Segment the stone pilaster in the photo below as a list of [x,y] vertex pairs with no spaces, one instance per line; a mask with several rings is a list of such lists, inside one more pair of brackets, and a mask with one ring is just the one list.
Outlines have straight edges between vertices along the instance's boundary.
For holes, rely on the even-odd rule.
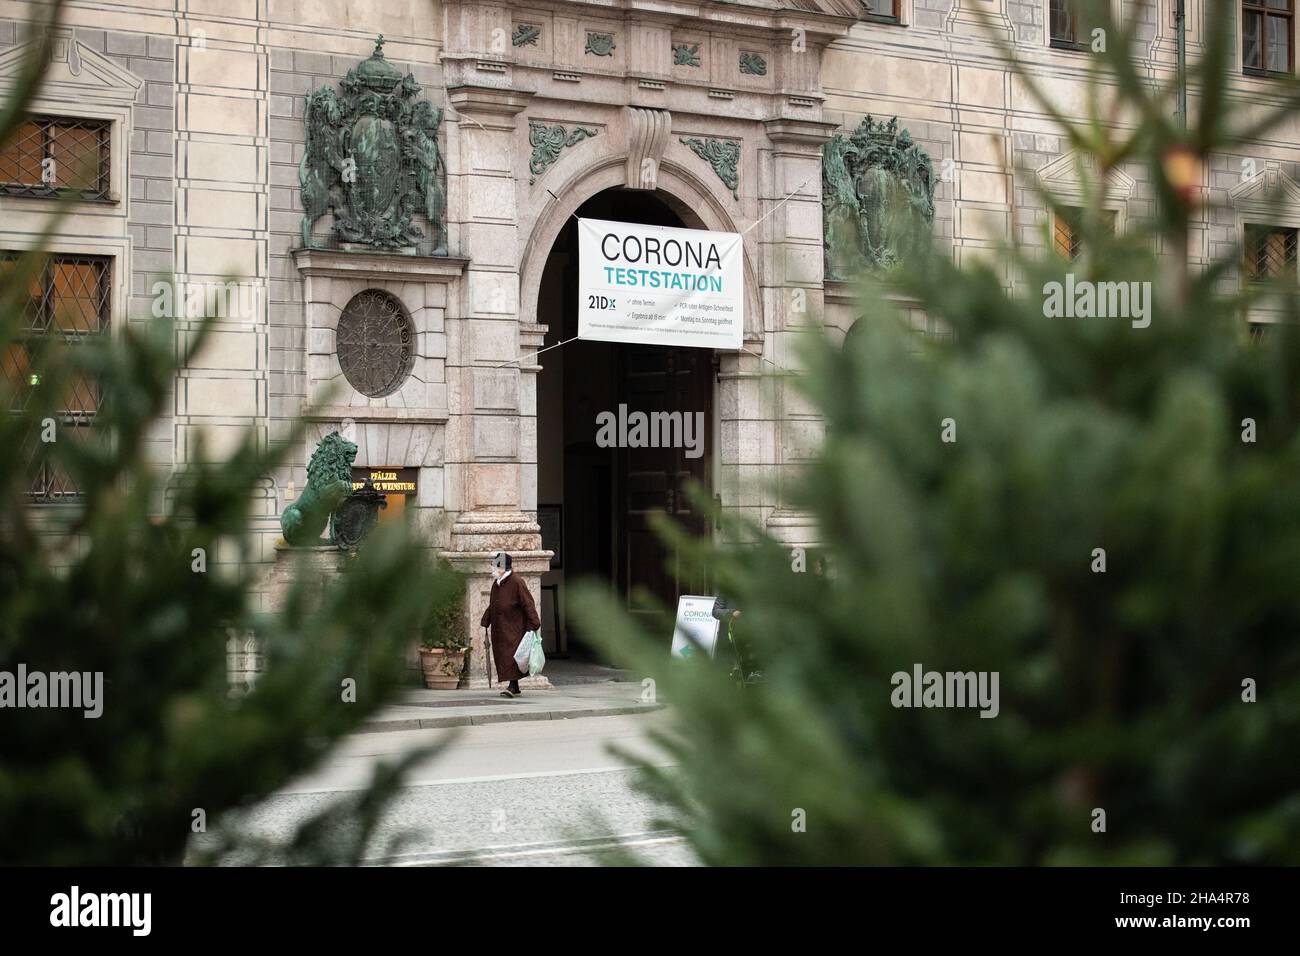
[[[534,519],[524,514],[524,490],[530,472],[535,487],[535,452],[530,460],[524,449],[535,444],[535,421],[521,416],[532,400],[523,386],[533,387],[533,377],[522,371],[517,249],[519,241],[515,185],[517,115],[526,105],[529,95],[508,90],[462,86],[447,92],[456,118],[453,153],[450,215],[457,224],[461,249],[470,262],[462,288],[461,318],[449,331],[448,381],[451,386],[448,437],[449,490],[447,507],[454,515],[453,539],[464,538],[464,546],[453,543],[453,550],[474,550],[469,540],[477,536],[475,521],[483,514],[493,526],[502,526],[515,547],[536,547],[540,539],[518,540],[538,533]],[[506,547],[510,542],[502,540],[486,547]]]
[[[510,552],[535,595],[550,554],[532,571],[528,555],[540,555],[540,530],[536,522],[537,449],[535,392],[538,362],[527,353],[541,347],[542,330],[520,312],[516,178],[519,166],[517,121],[531,94],[497,87],[462,85],[448,90],[448,100],[455,118],[449,217],[454,221],[463,253],[470,261],[461,290],[461,319],[449,324],[448,509],[453,517],[449,557],[470,576],[468,598],[471,632],[481,634],[478,624],[491,554],[498,549]],[[470,686],[486,686],[482,646],[470,656]]]
[[754,476],[777,474],[778,493],[774,500],[764,500],[764,520],[777,538],[801,544],[813,541],[817,536],[811,517],[787,509],[784,490],[820,448],[823,422],[798,394],[791,378],[783,372],[797,368],[799,339],[807,334],[819,334],[825,311],[823,295],[824,261],[821,191],[821,148],[834,132],[834,123],[777,117],[764,123],[768,146],[762,166],[762,214],[766,216],[758,230],[766,279],[762,291],[765,318],[762,353],[768,361],[752,369],[756,376],[741,384],[736,410],[743,422],[740,428],[754,433],[741,453],[756,457]]
[[[187,289],[185,306],[176,303],[178,347],[188,347],[208,313],[209,346],[175,374],[173,465],[179,472],[202,457],[215,462],[230,457],[250,435],[260,442],[270,441],[269,301],[269,185],[265,174],[272,131],[267,105],[269,98],[269,49],[256,22],[230,22],[212,12],[189,11],[175,38],[175,130],[160,134],[174,139],[174,182],[165,189],[175,204],[140,234],[147,238],[170,227],[174,232],[175,289]],[[249,530],[260,539],[260,553],[265,559],[278,536],[276,491],[269,487],[253,511]],[[133,42],[151,51],[161,45],[157,38],[139,36]],[[202,308],[188,293],[204,289]],[[142,164],[133,162],[128,174],[135,178]]]

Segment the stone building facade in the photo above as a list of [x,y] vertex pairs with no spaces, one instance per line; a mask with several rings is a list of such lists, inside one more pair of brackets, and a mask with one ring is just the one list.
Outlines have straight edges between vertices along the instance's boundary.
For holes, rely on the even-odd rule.
[[[607,576],[622,593],[662,572],[646,521],[655,510],[698,521],[683,485],[692,476],[709,488],[724,509],[750,518],[793,547],[818,544],[811,518],[783,503],[782,487],[819,447],[821,422],[775,369],[792,369],[801,335],[844,332],[856,318],[847,284],[826,277],[823,243],[822,146],[869,115],[896,120],[930,156],[937,179],[932,232],[959,262],[989,256],[1010,237],[1031,245],[1051,241],[1051,215],[1029,187],[1035,175],[1070,196],[1078,169],[1058,131],[1006,65],[980,17],[1013,48],[1067,114],[1083,117],[1087,52],[1054,40],[1053,0],[690,0],[471,2],[467,0],[190,0],[180,11],[129,0],[111,6],[70,2],[38,106],[44,115],[105,120],[111,158],[104,197],[75,206],[53,251],[107,260],[109,330],[156,315],[157,282],[221,283],[233,275],[256,291],[255,306],[219,317],[210,347],[177,378],[173,413],[159,424],[150,446],[159,464],[179,469],[201,452],[220,457],[249,431],[279,442],[304,415],[313,429],[282,472],[268,476],[253,528],[264,563],[274,562],[280,513],[306,481],[306,461],[321,434],[345,427],[358,446],[358,467],[409,474],[415,485],[402,510],[431,545],[470,574],[470,625],[487,599],[489,555],[504,547],[542,603],[550,648],[569,640],[564,586],[584,572]],[[383,56],[444,113],[438,137],[446,175],[446,251],[357,251],[326,240],[303,247],[301,179],[308,92],[337,84],[373,52],[380,33]],[[572,222],[576,214],[744,233],[746,290],[744,350],[702,355],[571,342]],[[1245,225],[1300,226],[1300,190],[1292,180],[1300,126],[1293,123],[1246,155],[1217,157],[1201,188],[1225,205],[1199,224],[1191,255],[1199,262],[1235,242]],[[368,289],[395,297],[412,340],[408,367],[397,389],[371,396],[352,388],[339,363],[339,317]],[[699,461],[604,454],[591,443],[594,413],[628,400],[708,412],[708,451]],[[1141,6],[1140,70],[1163,79],[1175,69],[1174,0]],[[39,196],[2,195],[0,235],[7,250],[29,246],[49,208]],[[1144,169],[1130,168],[1110,185],[1117,226],[1153,213],[1153,194]],[[0,16],[0,74],[13,78],[29,35],[27,6],[10,2]],[[1277,101],[1268,78],[1236,72],[1231,88],[1245,110]],[[1200,51],[1203,0],[1187,0],[1189,57]],[[481,648],[475,649],[471,677],[483,679]],[[544,549],[541,525],[557,529]]]

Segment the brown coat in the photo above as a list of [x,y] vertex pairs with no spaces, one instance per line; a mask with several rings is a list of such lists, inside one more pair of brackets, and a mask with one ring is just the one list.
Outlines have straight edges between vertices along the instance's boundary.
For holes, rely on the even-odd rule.
[[533,599],[522,578],[513,572],[502,582],[494,581],[491,589],[490,602],[481,619],[481,626],[491,627],[491,641],[497,678],[502,681],[517,680],[527,675],[516,665],[514,654],[523,635],[529,630],[540,630],[540,621]]

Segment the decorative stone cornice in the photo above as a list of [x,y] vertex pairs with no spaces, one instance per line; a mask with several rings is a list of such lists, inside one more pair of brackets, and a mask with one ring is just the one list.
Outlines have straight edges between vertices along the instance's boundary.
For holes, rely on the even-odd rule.
[[816,548],[821,539],[816,518],[813,513],[791,509],[777,509],[770,513],[766,521],[767,530],[772,538],[790,547]]
[[500,549],[510,551],[517,561],[518,552],[536,549],[540,542],[540,528],[534,514],[517,511],[469,511],[458,514],[452,528],[453,550],[457,552],[478,552],[489,557],[493,551]]
[[291,253],[296,267],[304,277],[345,278],[359,278],[385,280],[450,282],[460,278],[469,262],[466,258],[417,256],[394,253],[376,253],[307,248],[298,248]]
[[525,364],[521,363],[519,367],[521,372],[540,372],[542,368],[538,361],[537,353],[544,347],[546,335],[549,329],[547,325],[535,322],[529,322],[521,320],[519,326],[521,349],[531,356],[531,360]]
[[[1102,177],[1095,156],[1089,153],[1081,153],[1071,150],[1035,171],[1039,182],[1057,196],[1071,202],[1083,202],[1091,191],[1099,193],[1103,184]],[[1115,168],[1108,171],[1105,177],[1105,193],[1108,202],[1122,202],[1132,198],[1136,188],[1136,181],[1121,169]]]
[[[489,566],[498,549],[494,548],[489,550],[467,551],[444,550],[439,552],[439,557],[445,558],[465,573],[473,575],[487,576],[483,569]],[[543,574],[548,571],[553,552],[540,550],[522,551],[508,551],[512,559],[512,573],[529,574]]]
[[336,422],[351,419],[357,422],[411,425],[435,425],[448,423],[450,413],[444,408],[409,408],[390,406],[315,405],[304,402],[301,406],[300,417],[306,421],[315,422]]
[[[747,120],[756,115],[819,119],[822,110],[821,61],[828,45],[847,36],[860,17],[861,0],[610,0],[529,0],[526,14],[510,5],[444,0],[444,43],[440,55],[452,109],[469,115],[490,129],[505,129],[505,118],[523,107],[508,100],[511,91],[532,91],[540,99],[603,105],[672,106],[674,114],[704,116],[729,115]],[[476,96],[453,92],[465,87],[491,88],[507,99],[484,104]],[[537,42],[524,44],[523,24],[541,28]],[[726,66],[710,59],[726,48]],[[743,40],[743,48],[733,48],[732,39]]]
[[1287,173],[1276,160],[1266,160],[1263,167],[1234,187],[1228,193],[1229,205],[1239,215],[1252,221],[1293,228],[1296,222],[1300,222],[1300,186]]
[[[47,29],[50,40],[49,62],[41,83],[40,96],[82,102],[131,105],[144,80],[77,40],[74,28],[66,25]],[[0,55],[0,80],[12,87],[21,74],[28,57],[41,49],[38,42],[30,41],[12,46]]]
[[[800,28],[812,41],[827,41],[845,35],[859,21],[862,10],[861,0],[801,0],[797,5],[783,0],[696,0],[692,2],[666,3],[661,0],[623,0],[615,8],[606,0],[529,0],[529,11],[553,13],[586,21],[613,15],[629,21],[657,22],[692,30],[723,23],[746,29],[770,31],[788,41],[791,31]],[[492,14],[484,15],[477,0],[448,0],[444,5],[447,18],[446,47],[451,56],[467,55],[478,56],[491,50],[490,35],[476,36],[477,31],[491,32],[498,25]],[[508,7],[502,4],[503,22],[513,16]],[[590,31],[599,32],[599,28],[591,24]],[[507,31],[513,35],[513,23]]]
[[470,85],[466,84],[447,88],[448,101],[458,113],[477,116],[488,115],[512,117],[526,109],[533,95],[531,92],[504,88]]
[[803,120],[783,117],[765,121],[764,126],[768,139],[775,144],[812,147],[819,148],[831,138],[838,127],[835,123],[811,120]]

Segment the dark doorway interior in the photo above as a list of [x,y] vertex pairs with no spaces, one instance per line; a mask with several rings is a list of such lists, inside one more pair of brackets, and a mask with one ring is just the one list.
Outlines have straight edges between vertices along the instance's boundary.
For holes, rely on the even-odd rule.
[[[583,578],[606,580],[632,614],[647,615],[633,593],[640,586],[672,609],[681,593],[700,593],[705,582],[686,579],[678,555],[668,554],[649,526],[650,514],[667,511],[702,536],[710,530],[683,493],[689,479],[710,486],[713,439],[713,352],[701,349],[575,341],[542,355],[538,387],[539,506],[561,505],[563,536],[562,566],[543,577],[543,630],[558,630],[558,640],[547,639],[548,650],[577,657],[598,657],[576,623],[566,619],[564,593],[566,585]],[[537,320],[548,325],[546,346],[577,336],[577,217],[681,227],[693,224],[653,193],[611,189],[588,200],[560,234],[549,257],[539,293]],[[685,448],[606,448],[597,446],[597,415],[606,411],[618,414],[620,404],[633,411],[702,414],[702,455],[691,457]]]

